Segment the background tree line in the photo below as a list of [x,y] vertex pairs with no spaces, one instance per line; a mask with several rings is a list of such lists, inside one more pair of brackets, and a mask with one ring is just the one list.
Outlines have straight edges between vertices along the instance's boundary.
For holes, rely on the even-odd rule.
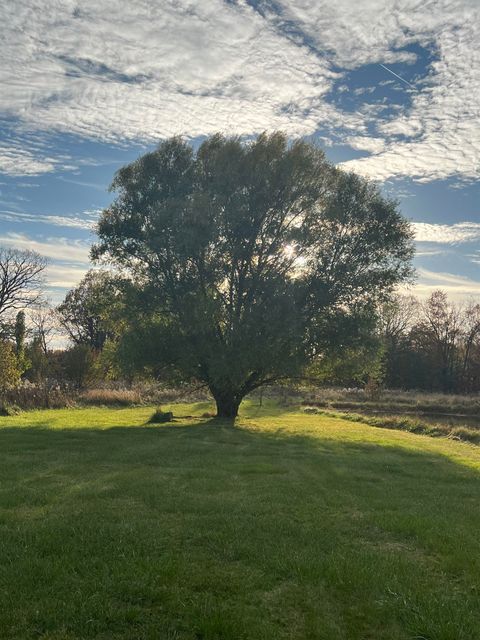
[[[425,301],[410,295],[393,295],[388,301],[378,305],[370,314],[354,319],[357,326],[348,328],[349,334],[357,336],[345,347],[335,345],[340,335],[332,336],[329,348],[295,378],[319,384],[349,386],[364,385],[372,380],[387,388],[411,389],[463,393],[480,392],[480,304],[474,302],[456,303],[449,301],[446,293],[437,289]],[[60,376],[81,385],[111,380],[132,381],[136,378],[156,378],[172,380],[168,364],[159,359],[153,367],[141,352],[132,353],[139,346],[136,339],[132,345],[136,314],[131,312],[134,295],[130,283],[109,272],[91,270],[77,288],[68,293],[63,303],[49,313],[49,323],[45,317],[45,311],[31,315],[37,325],[32,325],[31,336],[24,349],[28,363],[24,376],[32,380],[40,380],[47,376]],[[48,333],[52,331],[55,322],[56,330],[69,338],[70,346],[62,350],[48,348]],[[159,348],[146,338],[143,348],[147,351]],[[145,338],[144,330],[140,327],[135,337]]]
[[438,290],[433,292],[427,300],[422,302],[412,296],[398,296],[379,310],[379,332],[383,362],[383,383],[390,388],[419,389],[447,392],[472,393],[480,391],[480,304],[473,301],[457,304],[449,300],[445,292]]
[[[135,299],[138,294],[130,281],[106,270],[90,270],[76,288],[69,291],[61,304],[53,308],[35,298],[35,302],[2,321],[0,347],[0,386],[18,384],[21,379],[43,384],[47,379],[57,383],[68,382],[80,387],[113,381],[130,383],[134,380],[154,378],[172,382],[172,377],[167,362],[157,361],[153,367],[136,348],[144,338],[143,349],[147,351],[158,347],[145,336],[144,328],[136,326]],[[357,316],[349,329],[350,339],[348,346],[336,345],[342,334],[329,336],[330,347],[295,378],[323,385],[362,386],[371,381],[388,388],[465,393],[480,392],[480,304],[473,301],[458,303],[450,302],[446,293],[439,290],[433,292],[427,300],[421,300],[412,295],[394,295],[363,316]],[[58,339],[69,342],[63,347],[58,348]]]

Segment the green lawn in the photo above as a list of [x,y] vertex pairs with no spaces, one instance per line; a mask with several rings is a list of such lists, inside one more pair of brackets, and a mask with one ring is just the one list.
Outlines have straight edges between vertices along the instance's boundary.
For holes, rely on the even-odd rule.
[[[326,417],[246,405],[236,426],[198,418],[185,418],[172,425],[144,426],[153,409],[76,409],[34,412],[0,420],[0,638],[65,640],[90,638],[107,639],[275,640],[279,639],[366,640],[474,640],[480,636],[480,446],[379,428]],[[206,406],[173,406],[176,415],[200,414]]]

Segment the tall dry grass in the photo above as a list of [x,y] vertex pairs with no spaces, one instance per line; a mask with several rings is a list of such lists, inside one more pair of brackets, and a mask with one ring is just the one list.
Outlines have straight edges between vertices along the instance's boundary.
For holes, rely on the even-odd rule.
[[307,391],[303,395],[302,404],[327,408],[349,410],[383,411],[439,414],[451,414],[475,416],[480,414],[480,394],[467,396],[461,395],[395,390],[382,390],[374,400],[362,389],[316,389]]

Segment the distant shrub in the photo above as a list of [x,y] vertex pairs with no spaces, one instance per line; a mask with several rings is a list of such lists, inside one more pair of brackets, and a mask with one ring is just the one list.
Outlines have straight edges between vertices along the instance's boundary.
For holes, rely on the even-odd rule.
[[138,405],[142,403],[142,397],[138,390],[120,389],[92,389],[81,393],[78,397],[78,401],[83,404],[92,405],[126,406]]
[[19,414],[22,410],[20,408],[14,405],[10,405],[2,403],[1,405],[0,403],[0,416],[3,417],[7,417]]
[[480,434],[479,430],[469,428],[467,427],[459,426],[457,427],[453,427],[448,435],[449,438],[457,440],[469,441],[475,444],[480,444]]
[[95,378],[95,362],[96,356],[94,351],[88,344],[77,344],[66,351],[64,355],[64,361],[65,373],[68,379],[74,383],[80,388],[87,386]]
[[164,412],[161,408],[157,408],[157,409],[152,415],[148,421],[149,423],[156,424],[169,422],[173,420],[173,412]]
[[63,388],[56,384],[33,384],[23,380],[22,383],[3,392],[2,397],[2,404],[8,407],[16,407],[22,410],[40,409],[49,408],[63,408],[73,406],[75,402],[75,392],[73,389]]
[[137,384],[131,388],[125,388],[125,383],[108,382],[108,387],[100,387],[83,390],[74,382],[66,382],[60,383],[55,379],[47,379],[41,382],[32,382],[26,379],[4,390],[0,390],[0,405],[17,406],[22,410],[71,407],[76,405],[124,407],[142,405],[159,405],[163,403],[206,401],[211,398],[204,389],[199,389],[193,386],[183,386],[176,388],[167,387],[159,383],[146,382]]
[[367,383],[365,386],[365,394],[368,400],[372,401],[379,400],[382,394],[382,388],[380,384],[377,380],[373,378],[369,378]]

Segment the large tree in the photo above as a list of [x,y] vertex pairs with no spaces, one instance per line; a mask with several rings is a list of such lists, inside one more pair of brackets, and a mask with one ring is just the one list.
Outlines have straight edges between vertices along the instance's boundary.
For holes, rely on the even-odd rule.
[[296,374],[305,363],[321,354],[333,326],[349,326],[348,319],[363,311],[411,275],[412,235],[408,222],[400,215],[394,202],[383,198],[375,184],[331,166],[317,147],[301,140],[289,143],[283,133],[263,134],[249,143],[216,134],[196,149],[175,136],[118,172],[111,187],[117,195],[111,206],[103,212],[97,228],[100,241],[93,251],[93,258],[102,257],[129,271],[143,294],[143,305],[137,308],[135,335],[140,336],[138,352],[147,360],[171,364],[185,376],[203,380],[215,398],[218,416],[235,417],[242,398],[258,386]]

